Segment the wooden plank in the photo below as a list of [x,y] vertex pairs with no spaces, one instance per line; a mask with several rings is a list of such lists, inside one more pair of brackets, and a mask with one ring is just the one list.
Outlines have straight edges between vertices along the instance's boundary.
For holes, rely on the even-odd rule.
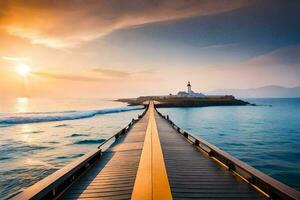
[[[158,132],[155,118],[154,113],[154,109],[150,109],[150,116],[152,127],[152,151],[153,155],[152,157],[153,161],[152,165],[153,169],[152,177],[153,175],[153,199],[159,199],[157,200],[163,199],[165,200],[172,199],[172,196],[169,181],[166,170],[163,153],[162,154],[162,149],[158,134]],[[152,106],[153,108],[153,103]]]
[[112,190],[120,188],[124,188],[128,186],[128,188],[129,186],[132,190],[134,183],[128,183],[124,184],[120,184],[106,185],[91,185],[85,186],[87,185],[82,185],[75,187],[77,186],[73,186],[71,190],[68,190],[69,193],[75,193],[72,191],[76,191],[77,193],[84,190],[102,189],[110,189]]
[[[87,189],[85,193],[101,193],[110,192],[112,191],[111,188],[90,188],[88,189]],[[123,187],[115,187],[113,191],[130,191],[131,187],[132,186],[127,186]],[[69,192],[70,194],[75,193],[75,194],[77,193],[76,190],[73,190]]]
[[[79,199],[82,200],[93,200],[93,199],[97,200],[101,199],[102,200],[126,200],[130,199],[131,194],[130,196],[130,194],[126,194],[124,195],[120,195],[114,196],[104,197],[98,198],[100,197],[83,197]],[[64,198],[67,199],[74,200],[74,197],[68,197]]]
[[172,196],[166,170],[160,142],[158,135],[157,128],[154,115],[154,106],[152,101],[149,106],[149,120],[141,158],[135,183],[132,195],[132,200],[137,200],[144,199],[142,200],[162,199],[167,200],[172,199]]
[[137,174],[133,190],[131,199],[136,200],[141,200],[139,199],[148,200],[152,200],[152,164],[151,159],[152,161],[151,142],[152,142],[151,135],[151,129],[152,129],[150,121],[149,120],[148,124],[142,152],[140,160]]

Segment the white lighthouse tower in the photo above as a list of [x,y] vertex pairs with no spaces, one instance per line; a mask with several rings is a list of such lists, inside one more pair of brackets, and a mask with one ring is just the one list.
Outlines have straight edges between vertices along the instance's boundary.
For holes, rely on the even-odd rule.
[[187,86],[187,91],[179,91],[177,94],[178,97],[190,97],[199,98],[203,98],[206,96],[201,93],[197,93],[193,91],[192,90],[191,84],[189,80]]
[[188,81],[187,88],[187,93],[190,95],[192,95],[192,91],[190,81]]

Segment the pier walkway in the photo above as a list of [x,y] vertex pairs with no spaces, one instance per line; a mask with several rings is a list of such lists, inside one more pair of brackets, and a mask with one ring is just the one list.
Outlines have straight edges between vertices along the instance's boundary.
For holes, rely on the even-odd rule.
[[143,200],[152,199],[166,200],[171,199],[300,199],[299,192],[279,182],[238,160],[198,137],[180,128],[171,121],[168,116],[164,116],[154,108],[154,103],[150,102],[149,107],[138,120],[134,120],[120,132],[111,137],[116,140],[106,147],[102,145],[97,149],[92,151],[79,160],[69,165],[25,190],[14,198],[17,199],[83,199],[87,200],[98,199],[114,199],[118,200],[125,199]]

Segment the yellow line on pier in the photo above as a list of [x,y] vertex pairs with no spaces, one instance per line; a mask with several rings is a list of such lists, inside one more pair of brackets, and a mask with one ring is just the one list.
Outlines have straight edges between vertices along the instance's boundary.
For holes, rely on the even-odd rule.
[[136,178],[132,195],[132,200],[148,200],[157,199],[171,200],[172,196],[163,156],[162,150],[158,134],[157,127],[154,115],[154,107],[153,102],[150,102],[149,109],[149,120],[142,152]]

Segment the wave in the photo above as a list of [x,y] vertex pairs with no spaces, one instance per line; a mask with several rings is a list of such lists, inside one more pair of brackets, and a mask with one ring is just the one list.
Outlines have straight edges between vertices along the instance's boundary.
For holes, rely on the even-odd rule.
[[23,145],[19,145],[13,144],[15,145],[2,145],[2,148],[0,150],[0,155],[10,156],[10,155],[14,156],[16,152],[22,153],[22,152],[26,153],[36,151],[45,151],[50,150],[55,148],[51,146],[47,146],[43,145],[44,146],[38,145],[27,145],[21,144]]
[[63,160],[67,159],[78,158],[84,155],[85,154],[79,153],[80,154],[76,154],[68,156],[60,156],[52,160],[56,161],[56,159]]
[[69,110],[65,111],[61,111],[57,112],[58,111],[54,112],[56,111],[41,112],[21,112],[18,114],[46,114],[61,113],[73,113],[78,111],[75,110]]
[[69,125],[65,124],[60,124],[55,126],[53,126],[57,128],[62,127],[67,127]]
[[74,111],[52,112],[46,112],[40,113],[42,112],[32,113],[25,113],[0,117],[0,127],[5,126],[17,124],[38,123],[43,122],[60,121],[69,120],[73,120],[93,117],[97,115],[113,113],[123,112],[143,109],[143,106],[128,106],[126,107],[115,108],[107,109],[96,110],[86,111]]
[[10,124],[1,124],[0,122],[0,128],[3,128],[8,127],[13,125]]
[[92,140],[93,139],[89,139],[85,140],[80,140],[73,143],[74,144],[100,144],[104,142],[106,140],[102,139]]
[[7,160],[11,159],[11,157],[0,157],[0,161]]
[[89,134],[85,134],[75,133],[69,136],[66,137],[76,137],[85,136],[89,136]]

